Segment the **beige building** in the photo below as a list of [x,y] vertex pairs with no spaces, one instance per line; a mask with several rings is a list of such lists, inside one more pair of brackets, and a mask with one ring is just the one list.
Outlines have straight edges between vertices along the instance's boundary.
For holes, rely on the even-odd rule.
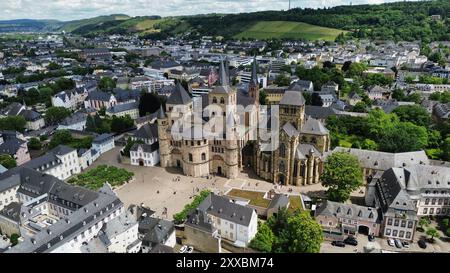
[[[330,149],[330,141],[329,132],[320,121],[305,116],[305,101],[300,91],[286,91],[283,95],[280,102],[280,147],[272,152],[261,151],[261,141],[250,141],[249,125],[256,121],[259,113],[259,84],[257,80],[257,73],[256,62],[254,62],[248,93],[242,93],[231,86],[223,62],[219,72],[219,85],[215,86],[212,91],[207,94],[202,95],[202,109],[206,109],[210,116],[209,120],[204,120],[195,113],[193,100],[182,86],[178,84],[167,101],[165,111],[161,108],[158,114],[158,132],[161,162],[161,167],[177,167],[182,169],[184,174],[195,177],[200,177],[212,174],[222,175],[229,178],[236,178],[244,166],[252,166],[258,175],[264,179],[286,185],[304,185],[318,183],[320,174],[323,166],[322,155]],[[205,138],[200,130],[194,130],[195,126],[203,127],[210,119],[220,120],[219,109],[223,114],[223,123],[239,124],[239,118],[244,118],[243,125],[228,126],[224,132],[227,136],[236,136],[234,140],[220,136],[216,138]],[[172,128],[184,120],[199,120],[191,124],[191,128],[183,128],[182,138],[174,138]],[[237,105],[248,106],[253,106],[249,112],[244,114],[237,111]],[[213,134],[217,129],[215,123],[208,123]],[[236,122],[229,122],[232,118]]]

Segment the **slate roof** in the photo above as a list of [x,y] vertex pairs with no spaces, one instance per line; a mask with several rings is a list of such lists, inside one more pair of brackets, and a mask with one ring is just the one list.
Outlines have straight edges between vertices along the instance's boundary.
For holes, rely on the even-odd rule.
[[21,147],[26,142],[20,139],[14,138],[16,139],[10,139],[6,140],[1,144],[0,145],[0,154],[7,154],[12,156],[16,154],[17,152]]
[[17,223],[19,223],[20,219],[21,204],[17,202],[12,202],[6,206],[0,211],[0,215]]
[[300,160],[304,160],[308,158],[311,152],[317,156],[321,156],[322,155],[317,149],[314,145],[310,144],[303,143],[298,145],[296,150],[295,157],[295,158]]
[[306,105],[305,104],[305,100],[301,92],[297,91],[286,91],[283,96],[279,104],[282,105],[302,106]]
[[93,143],[97,143],[100,144],[110,140],[113,139],[114,134],[109,134],[105,133],[103,134],[102,134],[96,137],[93,141]]
[[183,105],[190,103],[192,100],[192,99],[188,93],[180,83],[178,82],[176,86],[174,88],[171,94],[168,98],[166,103],[169,104],[178,105],[182,104]]
[[307,134],[322,135],[327,135],[329,132],[322,123],[319,120],[309,117],[303,126],[301,133]]
[[77,112],[71,115],[72,116],[67,117],[60,122],[60,125],[68,126],[79,123],[84,122],[86,122],[87,118],[87,114],[82,112]]
[[134,137],[142,139],[153,139],[158,138],[158,128],[157,124],[149,124],[147,123],[141,127],[134,133]]
[[198,207],[200,211],[204,212],[237,224],[245,226],[249,226],[252,215],[254,211],[251,208],[237,204],[231,201],[228,198],[211,193]]
[[358,158],[361,166],[364,168],[369,169],[386,170],[393,167],[408,167],[408,166],[421,164],[425,165],[429,165],[429,159],[424,151],[409,152],[403,153],[391,153],[375,151],[358,149],[352,148],[337,147],[330,153],[339,152],[348,152]]
[[138,109],[138,103],[136,102],[130,102],[128,103],[124,103],[115,105],[111,107],[106,110],[108,113],[115,114],[127,111],[129,111],[134,109]]
[[365,221],[375,223],[381,223],[381,218],[376,208],[369,207],[352,204],[347,204],[341,203],[325,200],[321,205],[316,208],[315,215],[316,217],[320,215],[329,216],[340,218],[349,218],[360,221]]
[[151,246],[159,244],[164,243],[168,238],[174,231],[174,226],[173,222],[165,220],[152,217],[147,217],[140,221],[138,229],[140,234],[145,234],[142,240],[143,245]]
[[93,91],[91,92],[90,92],[86,100],[91,100],[106,101],[110,101],[110,100],[113,95],[113,94],[105,92],[99,91]]
[[146,144],[135,143],[130,149],[130,151],[134,151],[134,152],[138,151],[139,148],[142,148],[145,154],[146,153],[153,153],[153,152],[158,150],[159,148],[159,143],[157,142],[154,143],[150,145]]

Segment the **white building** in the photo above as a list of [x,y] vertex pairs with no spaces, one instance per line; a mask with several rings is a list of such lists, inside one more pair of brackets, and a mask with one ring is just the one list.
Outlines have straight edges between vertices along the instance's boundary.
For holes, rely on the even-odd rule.
[[111,134],[104,134],[97,136],[93,141],[92,145],[92,149],[93,149],[97,151],[101,154],[102,154],[114,148],[115,147],[114,136]]

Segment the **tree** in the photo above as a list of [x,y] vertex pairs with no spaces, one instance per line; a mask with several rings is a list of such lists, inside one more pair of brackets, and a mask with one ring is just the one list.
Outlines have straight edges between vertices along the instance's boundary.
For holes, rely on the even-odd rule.
[[450,137],[449,135],[444,141],[442,145],[442,154],[441,156],[443,160],[449,161],[450,159]]
[[53,125],[58,123],[64,119],[65,118],[71,115],[71,114],[70,110],[64,107],[51,107],[47,109],[45,113],[45,119],[47,123]]
[[363,102],[358,102],[352,107],[351,111],[354,112],[363,113],[367,113],[368,111],[367,112],[367,107],[365,103]]
[[396,88],[392,93],[392,98],[398,101],[404,101],[406,97],[406,96],[403,90],[401,89]]
[[428,227],[431,222],[429,218],[427,217],[423,217],[419,220],[418,224],[421,230],[424,230],[424,226],[427,227]]
[[37,138],[33,137],[33,139],[32,137],[28,143],[28,148],[30,148],[32,150],[40,150],[42,147],[41,141]]
[[275,236],[271,229],[270,228],[266,223],[259,222],[258,232],[257,233],[248,246],[254,249],[258,250],[262,252],[269,253],[272,251],[272,246],[275,240]]
[[435,237],[439,237],[439,232],[434,228],[429,228],[426,232],[427,235],[431,237],[430,239],[433,243]]
[[133,127],[134,126],[134,122],[133,121],[129,115],[124,116],[126,117],[119,117],[113,116],[111,123],[111,131],[113,132],[120,133],[125,131]]
[[428,144],[428,133],[425,127],[415,125],[409,122],[399,122],[401,123],[396,123],[392,126],[386,127],[382,134],[378,142],[380,150],[385,152],[396,153],[406,152],[417,151],[424,149]]
[[279,86],[289,86],[290,84],[290,77],[286,76],[282,74],[281,74],[277,76],[274,82],[274,84],[278,85]]
[[265,90],[261,90],[259,93],[259,101],[260,105],[266,105],[267,93]]
[[398,116],[400,121],[405,122],[411,122],[416,125],[421,126],[428,126],[428,125],[430,121],[430,116],[426,110],[422,107],[418,105],[402,105],[393,110],[393,113],[397,115]]
[[53,136],[49,144],[49,148],[52,149],[60,145],[64,145],[69,143],[73,141],[72,134],[71,136],[70,131],[66,130],[57,130]]
[[330,200],[339,202],[343,202],[349,199],[351,193],[363,185],[363,174],[357,157],[345,152],[338,152],[330,155],[325,164],[324,171],[321,176],[321,180],[323,185],[328,188],[327,193]]
[[109,77],[102,77],[98,85],[99,89],[105,91],[109,91],[113,90],[116,86],[116,81]]
[[16,160],[14,158],[7,154],[0,154],[0,165],[4,166],[5,168],[9,169],[13,168],[17,166]]
[[20,235],[15,233],[13,235],[12,233],[10,237],[10,241],[12,245],[13,246],[14,246],[18,244],[18,240],[20,237]]
[[159,110],[160,106],[165,104],[165,98],[161,97],[154,93],[142,93],[141,96],[139,103],[139,110],[140,116],[144,116],[149,114],[154,113],[158,110]]
[[104,106],[102,106],[98,112],[99,115],[104,117],[106,114],[106,107]]
[[7,116],[9,117],[0,118],[0,130],[10,130],[15,131],[24,132],[25,128],[26,122],[25,118],[22,116]]
[[317,253],[320,251],[320,247],[323,240],[323,231],[321,227],[311,216],[308,212],[305,211],[293,216],[288,219],[288,226],[286,234],[290,243],[288,247],[287,252],[292,253]]
[[124,146],[123,155],[124,155],[128,157],[130,157],[130,150],[134,144],[138,143],[140,144],[144,144],[144,142],[139,140],[135,141],[134,139],[133,141],[131,137],[127,139],[127,143],[125,147]]

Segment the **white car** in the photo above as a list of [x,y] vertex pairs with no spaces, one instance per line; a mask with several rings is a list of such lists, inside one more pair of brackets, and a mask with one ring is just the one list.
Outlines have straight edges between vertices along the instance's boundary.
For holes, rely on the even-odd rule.
[[186,252],[188,249],[189,248],[185,245],[184,245],[180,248],[179,253],[186,253]]
[[389,238],[388,241],[389,246],[395,247],[395,241],[391,238]]
[[187,253],[192,253],[194,251],[194,247],[190,246],[188,246],[186,252]]

